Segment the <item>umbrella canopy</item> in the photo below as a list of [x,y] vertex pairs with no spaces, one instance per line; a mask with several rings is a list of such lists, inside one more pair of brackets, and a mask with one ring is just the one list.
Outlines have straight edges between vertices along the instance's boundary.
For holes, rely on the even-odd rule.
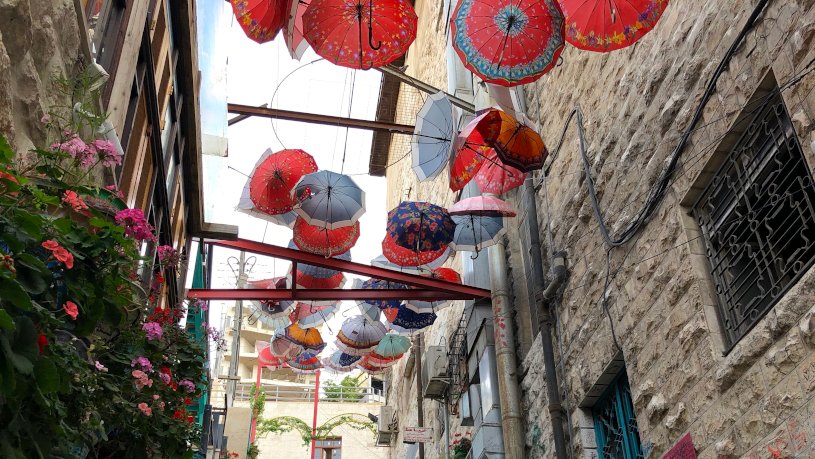
[[418,202],[404,201],[388,213],[387,234],[397,245],[418,252],[436,252],[446,248],[452,239],[455,229],[455,224],[445,208],[426,202]]
[[486,82],[507,86],[513,86],[533,82],[554,67],[564,46],[564,17],[556,0],[461,0],[455,10],[451,22],[451,33],[453,46],[466,67]]
[[[482,143],[487,146],[493,148],[497,156],[503,164],[507,164],[525,172],[541,168],[548,153],[545,145],[540,135],[531,128],[501,110],[490,109],[469,123],[461,133],[469,132],[468,137],[464,138],[465,145],[475,145]],[[457,142],[461,141],[457,137]]]
[[[287,316],[291,309],[291,305],[284,302],[269,300],[250,300],[246,302],[252,317],[256,317],[262,323],[267,326],[275,329],[286,326],[290,323]],[[267,279],[251,280],[247,282],[247,288],[264,289],[283,289],[287,288],[286,278],[282,277],[276,277]]]
[[417,252],[413,250],[405,248],[397,244],[390,236],[386,235],[383,239],[382,244],[383,255],[386,259],[399,266],[410,267],[420,267],[424,268],[432,266],[439,266],[444,263],[452,252],[449,246],[445,248],[430,252]]
[[384,255],[379,255],[371,260],[371,266],[379,267],[392,270],[413,274],[425,274],[430,270],[443,264],[449,255],[449,253],[425,265],[419,266],[401,266],[388,260]]
[[[320,278],[328,278],[336,276],[340,271],[328,268],[320,267],[303,263],[297,263],[298,276],[303,275]],[[351,255],[350,251],[333,257],[337,259],[347,261],[351,261]],[[288,243],[288,248],[298,250],[296,245],[293,240]]]
[[385,357],[377,354],[375,350],[365,356],[366,361],[372,365],[380,368],[389,366],[394,364],[401,358],[403,354],[398,355],[391,357]]
[[286,19],[285,11],[277,1],[271,0],[232,0],[231,3],[236,18],[247,36],[258,43],[264,43],[272,40],[283,27]]
[[255,341],[255,348],[258,355],[258,362],[267,368],[276,369],[285,367],[284,360],[272,354],[269,342],[261,341]]
[[346,371],[352,368],[356,362],[362,357],[344,353],[341,351],[335,351],[326,359],[324,359],[323,363],[325,367],[333,369],[337,371]]
[[606,52],[627,47],[637,41],[654,28],[668,4],[668,0],[558,0],[566,18],[565,35],[567,41],[575,47],[589,51]]
[[409,338],[392,333],[387,333],[380,341],[375,348],[373,352],[374,352],[378,355],[386,358],[400,356],[408,351],[411,346]]
[[478,124],[474,122],[482,117],[482,115],[475,118],[460,131],[454,140],[452,146],[452,153],[449,160],[449,186],[452,191],[460,191],[472,180],[484,165],[486,160],[490,155],[494,155],[494,150],[488,145],[481,132],[477,130]]
[[492,217],[469,215],[458,215],[453,217],[457,224],[456,231],[451,247],[457,251],[465,251],[478,252],[483,249],[497,243],[500,238],[506,231],[503,222],[503,217]]
[[460,215],[493,216],[499,216],[512,217],[516,216],[516,212],[512,206],[506,202],[493,196],[478,196],[462,199],[449,208],[449,212],[451,216]]
[[[405,284],[372,278],[363,282],[360,288],[365,289],[402,289],[406,290],[410,288]],[[389,308],[397,307],[401,304],[401,300],[365,300],[358,303],[368,303],[376,306],[381,310]]]
[[305,352],[295,358],[286,362],[289,367],[293,370],[300,373],[311,373],[322,368],[322,364],[316,353],[309,352]]
[[450,101],[442,91],[428,97],[417,115],[411,145],[412,167],[420,182],[433,179],[442,171],[450,156],[452,141],[455,137],[455,122],[453,116],[453,108]]
[[288,16],[284,33],[284,39],[288,50],[292,58],[299,61],[308,48],[308,44],[305,40],[303,32],[303,16],[308,6],[308,2],[300,0],[288,0]]
[[442,267],[432,270],[431,275],[434,279],[438,279],[453,283],[461,283],[461,276],[458,272],[451,268]]
[[346,281],[345,275],[341,272],[337,272],[334,276],[324,278],[320,277],[309,276],[301,273],[298,268],[297,283],[297,288],[308,289],[335,289],[342,288]]
[[379,367],[375,366],[371,364],[363,358],[356,363],[355,367],[369,374],[378,374],[383,372],[387,368]]
[[314,328],[309,328],[305,329],[294,323],[286,327],[285,326],[283,337],[294,344],[302,347],[306,350],[318,353],[325,347],[325,345],[318,329]]
[[298,218],[294,227],[293,241],[300,250],[329,257],[340,255],[350,250],[354,245],[359,237],[360,226],[358,222],[352,225],[332,230],[308,224],[302,218]]
[[407,300],[404,304],[406,308],[417,313],[434,313],[451,305],[452,303],[446,300],[440,301]]
[[288,318],[291,322],[296,324],[303,329],[316,327],[323,324],[332,318],[336,314],[339,309],[339,301],[333,304],[321,306],[311,305],[304,303],[298,303],[293,311]]
[[381,339],[385,336],[386,330],[382,323],[377,321],[372,321],[362,316],[355,316],[347,319],[343,322],[340,332],[337,335],[337,339],[345,345],[353,348],[362,349],[370,348],[377,345]]
[[295,202],[291,194],[293,187],[304,175],[317,171],[317,166],[314,158],[303,150],[289,149],[273,153],[268,149],[255,168],[249,180],[249,196],[256,209],[267,214],[282,214],[292,211]]
[[403,305],[398,308],[388,310],[384,312],[392,330],[400,334],[413,334],[433,324],[437,317],[434,312],[424,313],[417,313]]
[[293,343],[284,336],[284,329],[279,329],[270,343],[270,349],[271,354],[283,360],[287,360],[295,357],[299,355],[304,351],[303,347]]
[[372,321],[379,321],[381,317],[381,312],[380,308],[376,305],[361,301],[360,300],[357,304],[361,312],[362,316]]
[[304,32],[305,38],[316,53],[337,65],[359,69],[368,69],[388,64],[404,54],[416,36],[418,18],[410,2],[406,0],[312,0],[303,17]]
[[334,343],[335,347],[341,351],[350,355],[363,356],[369,354],[375,346],[365,347],[354,347],[347,344],[344,342],[349,340],[343,333],[341,330],[337,335],[337,339]]
[[503,194],[522,185],[526,178],[527,174],[511,166],[506,165],[502,163],[493,149],[486,156],[484,163],[473,178],[481,193],[498,195]]
[[329,229],[335,229],[352,225],[365,213],[365,192],[348,176],[329,171],[319,171],[302,176],[292,191],[292,196],[298,203],[294,209],[308,224]]

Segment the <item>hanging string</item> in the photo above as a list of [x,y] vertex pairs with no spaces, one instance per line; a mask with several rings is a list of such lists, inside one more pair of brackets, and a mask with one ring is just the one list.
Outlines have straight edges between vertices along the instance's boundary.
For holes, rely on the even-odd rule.
[[[351,79],[350,91],[349,102],[347,113],[347,117],[350,119],[352,110],[354,95],[356,73],[356,69],[354,69]],[[346,157],[348,140],[349,128],[350,127],[346,126],[344,144],[342,159],[341,168],[341,175],[344,171],[344,168]]]

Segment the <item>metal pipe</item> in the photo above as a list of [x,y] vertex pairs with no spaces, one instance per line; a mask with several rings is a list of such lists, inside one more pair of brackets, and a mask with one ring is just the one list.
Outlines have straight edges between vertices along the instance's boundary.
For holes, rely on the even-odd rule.
[[314,394],[313,422],[312,427],[311,452],[310,458],[313,458],[316,445],[316,435],[317,419],[319,400],[320,373],[319,368],[316,371],[316,376]]
[[450,439],[449,406],[449,389],[443,400],[443,413],[444,417],[445,439],[445,458],[450,459]]
[[[228,376],[231,377],[227,383],[227,389],[226,394],[232,397],[228,397],[229,402],[229,406],[232,406],[235,397],[236,383],[235,377],[237,376],[240,350],[240,339],[243,310],[243,300],[237,300],[235,304],[236,313],[234,319],[236,323],[233,328],[234,332],[231,354],[232,356],[230,363]],[[244,276],[245,268],[245,251],[240,252],[237,286],[241,288],[245,282]]]
[[[541,294],[538,317],[544,361],[544,368],[550,421],[552,425],[555,450],[555,458],[560,459],[567,459],[567,446],[563,426],[563,412],[560,400],[552,338],[553,324],[550,303],[558,289],[566,277],[565,253],[559,252],[553,259],[553,278]],[[545,279],[541,254],[540,230],[538,222],[537,201],[531,174],[524,183],[524,196],[530,239],[530,245],[533,281],[535,286],[545,285]],[[538,301],[537,294],[534,299]]]
[[[414,370],[416,374],[417,404],[417,427],[424,427],[423,399],[422,380],[422,335],[419,334],[415,337],[413,346],[414,354]],[[420,442],[418,444],[418,455],[419,459],[424,459],[424,443]]]
[[188,290],[188,298],[206,300],[297,300],[301,301],[310,300],[401,300],[414,299],[428,301],[455,300],[469,300],[478,299],[484,297],[459,293],[448,293],[426,288],[404,289],[383,289],[379,290],[363,289],[310,289],[298,288],[294,289],[192,289]]
[[[420,80],[406,74],[392,65],[387,65],[376,68],[381,72],[393,76],[403,83],[429,94],[434,94],[442,91]],[[454,105],[470,113],[475,113],[475,106],[471,103],[448,93],[444,94],[450,101]]]
[[414,126],[394,123],[324,115],[246,105],[229,103],[227,112],[240,115],[246,115],[242,118],[238,117],[233,118],[228,121],[228,125],[232,125],[244,119],[248,116],[255,116],[273,119],[278,119],[352,128],[407,134],[413,135],[414,130]]
[[500,243],[488,248],[489,269],[492,289],[492,306],[494,326],[494,336],[499,395],[501,410],[501,419],[505,458],[520,458],[525,457],[525,433],[524,422],[521,406],[521,396],[518,380],[517,362],[515,351],[516,344],[514,327],[509,298],[509,290],[507,278],[506,258],[504,245]]

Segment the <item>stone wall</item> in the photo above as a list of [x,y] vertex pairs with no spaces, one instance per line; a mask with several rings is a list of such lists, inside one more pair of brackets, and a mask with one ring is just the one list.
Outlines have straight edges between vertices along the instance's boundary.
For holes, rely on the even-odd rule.
[[[688,432],[701,458],[812,457],[815,438],[815,344],[813,331],[815,270],[810,270],[754,329],[725,355],[698,230],[683,205],[699,193],[692,189],[701,173],[711,171],[716,148],[770,69],[781,86],[803,72],[815,55],[815,11],[811,0],[772,1],[723,74],[684,155],[667,197],[648,226],[629,245],[611,252],[610,313],[630,381],[640,435],[649,457],[659,457]],[[691,118],[712,73],[752,11],[754,1],[672,1],[655,29],[633,47],[607,54],[580,51],[567,45],[562,65],[526,89],[529,117],[538,121],[540,132],[552,149],[567,118],[575,103],[583,108],[592,173],[609,228],[617,232],[633,220],[647,193]],[[578,408],[617,355],[609,322],[601,306],[606,274],[606,249],[589,202],[575,131],[572,126],[538,198],[541,230],[551,223],[554,249],[567,249],[570,275],[558,307],[558,370],[566,395],[574,453],[579,457],[596,457],[590,412]],[[531,457],[552,457],[549,418],[545,414],[543,367],[538,338],[525,358],[524,401],[529,415],[526,434]],[[813,125],[815,76],[809,74],[782,93],[810,167],[815,166]],[[523,247],[514,253],[513,265],[525,263]],[[523,235],[514,242],[524,245]],[[519,205],[517,192],[511,200]]]
[[0,134],[4,135],[18,151],[26,151],[34,145],[43,146],[47,141],[40,119],[55,105],[69,105],[68,101],[59,99],[53,87],[53,80],[56,76],[78,74],[83,60],[81,30],[78,24],[74,0],[0,0]]

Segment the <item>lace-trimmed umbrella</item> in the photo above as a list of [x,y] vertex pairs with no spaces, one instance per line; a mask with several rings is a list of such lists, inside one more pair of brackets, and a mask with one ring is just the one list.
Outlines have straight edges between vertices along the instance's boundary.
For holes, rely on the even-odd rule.
[[[275,329],[287,326],[290,322],[287,316],[290,312],[292,307],[290,303],[271,300],[250,300],[245,302],[250,312],[250,318],[255,318],[268,327]],[[266,289],[283,289],[287,288],[286,278],[282,277],[257,280],[251,280],[247,282],[247,288]]]
[[323,360],[324,367],[339,371],[347,371],[353,368],[355,364],[360,360],[361,356],[347,354],[341,351],[336,351],[327,358]]
[[271,354],[285,361],[300,355],[305,349],[301,346],[297,345],[293,343],[284,336],[284,329],[280,329],[276,331],[270,343],[269,349]]
[[399,246],[391,237],[386,234],[381,244],[383,255],[387,260],[398,266],[409,267],[428,268],[432,266],[441,266],[448,258],[452,252],[448,245],[445,249],[429,252],[419,252]]
[[273,370],[283,368],[285,365],[284,360],[272,354],[269,342],[261,341],[255,341],[255,348],[258,355],[258,362],[265,367]]
[[398,308],[390,309],[383,312],[386,318],[390,324],[390,328],[397,333],[405,335],[412,335],[419,332],[433,324],[437,318],[436,314],[432,312],[426,313],[417,313],[403,305]]
[[302,303],[297,303],[293,312],[289,315],[288,319],[302,328],[313,328],[322,325],[336,315],[339,308],[339,301],[332,304],[319,306]]
[[554,67],[564,46],[564,18],[557,0],[460,0],[451,19],[451,34],[453,46],[466,67],[486,82],[506,86],[514,86],[535,81]]
[[406,0],[312,0],[303,17],[304,32],[305,38],[316,53],[337,65],[364,70],[385,65],[402,56],[416,37],[418,18],[410,2]]
[[365,317],[361,316],[356,316],[348,319],[342,324],[341,329],[337,335],[337,344],[340,349],[344,347],[351,350],[342,349],[346,352],[355,355],[360,355],[367,354],[386,335],[386,330],[383,324],[377,321],[372,321]]
[[313,373],[322,368],[323,366],[317,354],[318,353],[305,352],[293,359],[286,362],[289,367],[295,372],[308,374]]
[[668,0],[558,0],[565,16],[565,38],[572,45],[581,49],[599,52],[608,52],[629,46],[637,41],[654,28],[668,4]]

